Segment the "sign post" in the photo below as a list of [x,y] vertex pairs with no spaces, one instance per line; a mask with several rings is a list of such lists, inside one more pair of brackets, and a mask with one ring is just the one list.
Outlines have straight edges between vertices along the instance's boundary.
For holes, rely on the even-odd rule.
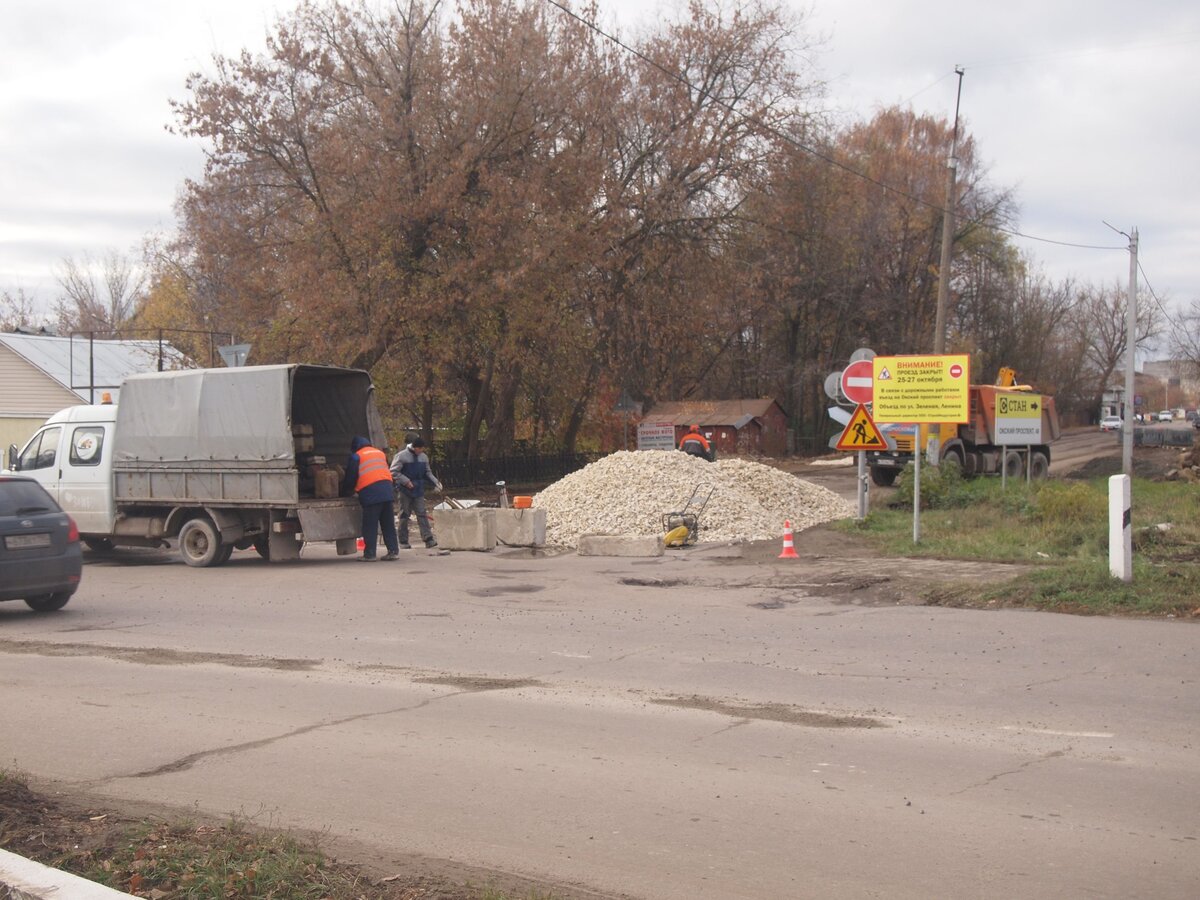
[[913,541],[920,543],[920,468],[922,451],[920,424],[961,423],[969,422],[969,355],[959,355],[903,356],[876,357],[872,360],[874,397],[872,406],[874,421],[884,423],[912,423],[916,428],[914,443],[914,508]]
[[864,404],[860,402],[847,423],[835,447],[843,451],[853,451],[857,453],[858,501],[858,521],[864,519],[867,513],[867,495],[866,450],[884,450],[888,448],[887,441],[876,426]]

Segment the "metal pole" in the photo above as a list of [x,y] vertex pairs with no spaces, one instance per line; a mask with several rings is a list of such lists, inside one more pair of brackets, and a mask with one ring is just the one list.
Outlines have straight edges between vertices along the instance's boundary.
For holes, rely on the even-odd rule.
[[860,521],[864,520],[869,510],[868,497],[868,484],[866,470],[866,451],[857,451],[857,475],[858,483],[857,498],[858,502],[857,519]]
[[1136,306],[1137,276],[1138,232],[1135,226],[1131,232],[1129,247],[1130,261],[1127,306],[1126,364],[1124,396],[1125,404],[1123,416],[1122,447],[1122,473],[1132,478],[1133,470],[1133,411],[1135,362],[1137,334],[1137,310]]
[[960,66],[956,66],[955,71],[958,75],[958,91],[950,157],[947,162],[947,181],[939,271],[934,342],[933,353],[942,355],[945,351],[946,313],[951,272],[953,236],[955,225],[957,146],[959,110],[962,82],[964,71]]
[[920,442],[921,434],[921,427],[918,423],[915,427],[914,448],[914,475],[913,528],[913,544],[920,543],[920,490],[921,450]]

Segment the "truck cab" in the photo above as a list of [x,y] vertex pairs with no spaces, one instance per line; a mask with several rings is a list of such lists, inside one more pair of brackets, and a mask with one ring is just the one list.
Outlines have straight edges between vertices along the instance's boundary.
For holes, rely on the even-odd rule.
[[82,536],[89,546],[100,543],[105,535],[111,534],[116,513],[112,489],[112,439],[117,407],[109,403],[97,405],[75,406],[57,412],[19,449],[14,445],[9,448],[7,464],[9,469],[38,481],[75,520]]

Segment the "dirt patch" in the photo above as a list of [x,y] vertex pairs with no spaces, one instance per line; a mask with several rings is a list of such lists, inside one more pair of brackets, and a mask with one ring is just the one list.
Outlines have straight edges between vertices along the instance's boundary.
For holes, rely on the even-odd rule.
[[[114,802],[81,796],[70,799],[53,795],[51,789],[31,787],[19,779],[0,775],[0,846],[19,855],[138,896],[166,900],[189,897],[320,897],[326,900],[498,900],[537,897],[558,900],[621,900],[617,895],[603,894],[573,885],[535,883],[519,877],[410,854],[390,854],[386,858],[323,835],[296,834],[256,827],[242,820],[224,822],[190,813],[185,819],[172,811],[143,804]],[[295,873],[284,883],[264,883],[269,872],[290,861]],[[221,870],[220,884],[198,884],[208,866]]]
[[214,664],[242,668],[260,668],[287,671],[308,671],[320,665],[320,660],[297,658],[276,658],[245,655],[170,650],[162,648],[132,648],[95,644],[0,640],[0,652],[14,654],[33,654],[41,656],[95,656],[147,665],[179,665]]
[[[1181,454],[1185,448],[1171,447],[1135,447],[1133,455],[1133,476],[1153,481],[1165,481],[1167,473],[1178,468]],[[1120,455],[1093,458],[1064,476],[1069,479],[1084,480],[1122,474],[1122,459]]]
[[414,682],[440,685],[454,687],[470,692],[501,690],[544,686],[542,682],[532,679],[523,679],[513,678],[509,679],[472,676],[430,676],[413,678]]
[[830,728],[877,728],[886,726],[880,720],[862,716],[834,714],[808,710],[786,704],[772,703],[755,704],[709,698],[696,695],[671,697],[651,698],[655,704],[708,711],[744,720],[762,720],[809,727]]

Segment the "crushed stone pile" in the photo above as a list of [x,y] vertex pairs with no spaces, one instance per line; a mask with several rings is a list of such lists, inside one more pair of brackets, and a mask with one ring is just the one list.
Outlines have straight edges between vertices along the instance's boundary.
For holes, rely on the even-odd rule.
[[[697,485],[712,485],[713,494],[699,519],[699,541],[740,542],[780,538],[785,520],[789,520],[797,531],[823,522],[855,515],[854,506],[827,489],[772,467],[738,458],[723,459],[713,463],[676,451],[618,451],[559,480],[534,496],[533,506],[547,511],[547,543],[560,546],[575,547],[581,534],[662,535],[664,513],[682,511]],[[709,491],[705,486],[698,499]]]

